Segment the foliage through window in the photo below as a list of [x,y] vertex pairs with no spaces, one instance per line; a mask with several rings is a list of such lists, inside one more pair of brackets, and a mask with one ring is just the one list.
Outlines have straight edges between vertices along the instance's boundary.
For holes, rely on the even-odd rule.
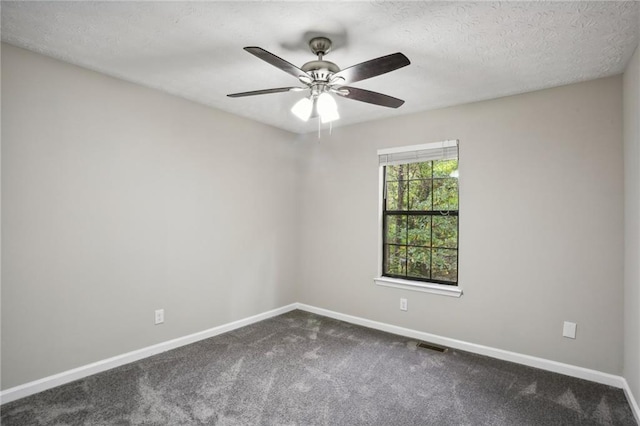
[[383,244],[383,272],[384,276],[452,285],[457,285],[458,279],[458,182],[457,175],[458,159],[446,159],[413,163],[384,166]]

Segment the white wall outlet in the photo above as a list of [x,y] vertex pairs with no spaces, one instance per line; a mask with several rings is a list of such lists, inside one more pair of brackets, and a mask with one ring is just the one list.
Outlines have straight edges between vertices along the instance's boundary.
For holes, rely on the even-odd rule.
[[157,309],[159,310],[155,310],[155,325],[164,323],[164,309]]
[[405,311],[409,310],[408,309],[408,302],[406,298],[401,298],[400,301],[400,310]]
[[563,327],[563,337],[565,337],[575,339],[576,337],[576,331],[577,327],[576,323],[565,321]]

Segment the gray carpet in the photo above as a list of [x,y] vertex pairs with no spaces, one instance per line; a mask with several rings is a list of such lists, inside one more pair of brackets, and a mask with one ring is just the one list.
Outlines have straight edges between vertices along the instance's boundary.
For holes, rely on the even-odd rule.
[[623,391],[611,387],[456,350],[441,353],[416,347],[416,341],[300,311],[294,311],[277,317],[56,388],[1,406],[1,425],[374,425],[636,425]]

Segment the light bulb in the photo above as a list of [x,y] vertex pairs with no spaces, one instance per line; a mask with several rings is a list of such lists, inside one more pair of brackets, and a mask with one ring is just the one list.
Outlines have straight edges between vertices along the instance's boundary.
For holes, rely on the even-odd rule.
[[333,111],[337,111],[337,105],[335,101],[329,93],[325,92],[319,95],[317,105],[318,111],[320,115],[324,115],[325,113],[329,113]]
[[299,118],[304,121],[308,121],[312,111],[313,103],[310,99],[305,97],[301,99],[292,107],[291,112]]
[[329,93],[325,92],[319,95],[317,101],[317,111],[320,116],[322,123],[327,123],[339,119],[339,115],[336,101]]

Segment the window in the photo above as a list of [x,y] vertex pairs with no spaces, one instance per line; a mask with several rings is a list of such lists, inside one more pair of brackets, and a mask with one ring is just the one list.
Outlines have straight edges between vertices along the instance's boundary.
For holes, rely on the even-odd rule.
[[456,140],[437,143],[379,151],[382,180],[381,232],[382,236],[381,276],[402,280],[405,284],[410,281],[448,286],[458,286],[458,225],[459,201],[458,178],[458,145]]

